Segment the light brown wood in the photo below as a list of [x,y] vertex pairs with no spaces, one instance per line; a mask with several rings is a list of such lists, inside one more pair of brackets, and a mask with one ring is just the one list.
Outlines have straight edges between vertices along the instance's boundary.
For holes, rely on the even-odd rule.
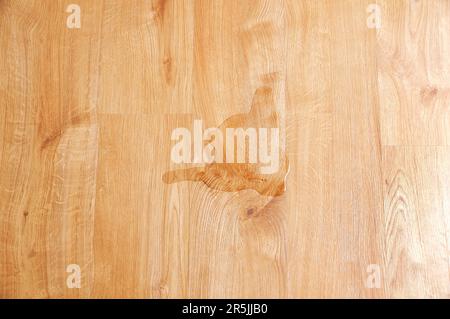
[[[381,13],[381,29],[368,26],[370,0],[137,0],[131,1],[109,0],[0,0],[0,298],[329,298],[450,297],[450,72],[450,0],[424,1],[390,0],[376,1]],[[260,165],[231,163],[203,165],[176,164],[171,157],[173,129],[184,127],[191,129],[195,120],[201,119],[205,127],[277,127],[280,135],[280,171],[270,175],[260,174]],[[80,5],[81,28],[67,28],[68,4]],[[81,270],[80,288],[71,288],[67,283],[72,263]]]

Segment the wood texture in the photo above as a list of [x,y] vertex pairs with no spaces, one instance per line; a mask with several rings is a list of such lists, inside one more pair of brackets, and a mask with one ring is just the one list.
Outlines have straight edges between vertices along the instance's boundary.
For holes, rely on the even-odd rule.
[[[0,0],[0,298],[266,298],[345,297],[367,298],[450,297],[450,36],[450,1],[377,0],[381,12],[381,29],[367,27],[369,0],[135,0],[131,1],[109,0]],[[223,123],[260,125],[278,123],[286,166],[264,186],[240,187],[240,182],[259,177],[247,166],[217,166],[211,174],[178,179],[166,174],[181,168],[171,161],[171,132],[178,127],[190,127],[195,119],[202,119],[206,127],[218,127]],[[81,7],[81,29],[67,28],[67,6],[73,2]],[[73,289],[66,285],[68,264],[80,265],[82,287]],[[367,287],[370,264],[379,266],[380,286]],[[271,123],[256,115],[268,110],[276,113]]]

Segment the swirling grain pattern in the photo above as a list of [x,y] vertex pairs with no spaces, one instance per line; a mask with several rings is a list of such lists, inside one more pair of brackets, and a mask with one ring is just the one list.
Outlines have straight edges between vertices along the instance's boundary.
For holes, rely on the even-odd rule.
[[[0,0],[0,298],[278,298],[329,297],[379,298],[450,297],[450,0],[103,0]],[[252,164],[199,166],[171,161],[172,133],[175,128],[188,128],[199,118],[205,126],[260,127],[266,125],[279,129],[281,172],[263,178]],[[68,27],[69,4],[80,7],[81,28]],[[381,27],[373,29],[368,23],[372,1],[380,11]],[[71,282],[72,268],[79,272],[80,283]]]

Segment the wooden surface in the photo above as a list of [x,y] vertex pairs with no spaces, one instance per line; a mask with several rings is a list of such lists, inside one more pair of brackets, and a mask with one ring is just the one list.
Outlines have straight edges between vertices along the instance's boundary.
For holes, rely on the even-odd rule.
[[[369,0],[288,1],[274,0],[162,0],[158,1],[82,0],[0,0],[0,298],[62,298],[67,297],[188,298],[415,297],[450,297],[450,0],[377,0],[381,13],[381,29],[367,27]],[[218,126],[236,114],[248,114],[258,100],[258,89],[270,90],[270,101],[262,100],[262,108],[272,108],[277,112],[285,154],[289,165],[283,193],[210,186],[206,181],[163,181],[164,174],[178,168],[170,160],[172,129],[192,124],[193,119],[202,119],[206,126]],[[66,28],[67,6],[73,2],[81,7],[81,29]],[[68,264],[81,266],[81,288],[69,288],[66,283]],[[379,287],[367,287],[370,265],[379,266]],[[231,178],[244,177],[239,168]]]

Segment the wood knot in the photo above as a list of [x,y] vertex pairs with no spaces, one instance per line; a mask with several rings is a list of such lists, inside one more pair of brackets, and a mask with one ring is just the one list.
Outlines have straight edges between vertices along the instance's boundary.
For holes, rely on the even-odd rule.
[[439,91],[436,87],[432,86],[428,86],[426,87],[421,89],[420,94],[421,100],[422,102],[425,106],[431,104],[438,94],[438,90]]

